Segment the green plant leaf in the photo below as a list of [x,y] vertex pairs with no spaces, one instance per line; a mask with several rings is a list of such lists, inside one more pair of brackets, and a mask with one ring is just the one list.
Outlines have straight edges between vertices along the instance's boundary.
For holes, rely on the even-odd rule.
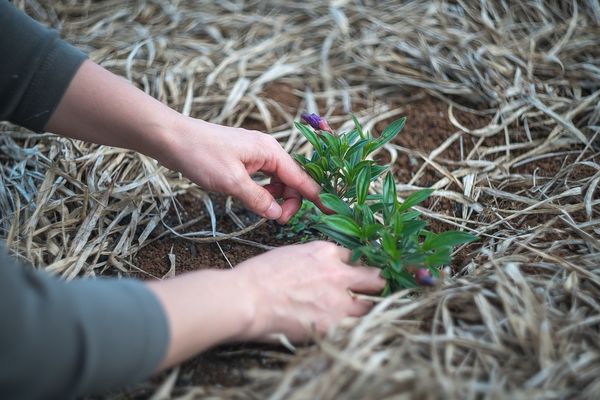
[[396,187],[393,175],[391,172],[388,172],[384,179],[383,188],[383,192],[382,201],[387,204],[394,204],[397,198],[396,193]]
[[416,210],[412,210],[403,212],[397,214],[397,216],[402,222],[413,220],[419,218],[421,214],[422,213]]
[[368,240],[375,240],[378,236],[379,238],[380,233],[384,228],[384,226],[378,223],[371,223],[373,224],[363,225],[362,229],[363,237],[364,237]]
[[324,206],[338,214],[347,216],[352,218],[353,213],[351,208],[348,206],[349,205],[337,196],[337,195],[329,193],[324,193],[319,196],[321,201]]
[[386,143],[392,140],[396,136],[400,133],[404,126],[406,121],[406,117],[402,117],[394,121],[384,129],[379,139],[380,145],[381,146]]
[[361,138],[365,139],[367,138],[365,134],[362,129],[362,127],[357,119],[354,115],[351,115],[351,117],[354,123],[356,131],[358,132]]
[[311,162],[310,162],[304,165],[305,169],[314,180],[318,183],[322,185],[324,184],[325,180],[325,174],[323,170],[318,164]]
[[323,224],[316,224],[313,228],[321,232],[341,245],[347,248],[352,249],[359,247],[361,244],[358,240],[354,238],[344,234],[333,228],[327,225]]
[[372,165],[371,168],[371,181],[373,181],[377,179],[381,174],[382,173],[389,169],[388,168],[387,166]]
[[397,211],[403,211],[408,209],[420,203],[429,197],[434,191],[433,189],[422,189],[408,196],[399,206]]
[[361,204],[363,205],[357,205],[356,204],[355,209],[359,208],[361,212],[362,216],[362,226],[364,227],[375,223],[374,214],[370,207],[365,204]]
[[393,175],[391,172],[388,172],[384,180],[383,186],[382,201],[385,205],[384,210],[384,221],[389,224],[390,218],[395,208],[396,201],[396,187]]
[[439,234],[432,234],[427,237],[422,246],[423,250],[427,251],[432,249],[436,249],[444,247],[448,247],[450,248],[460,244],[468,243],[474,241],[478,239],[477,237],[472,235],[465,232],[457,231],[446,231]]
[[301,165],[303,166],[310,162],[304,155],[299,154],[295,154],[293,157],[295,161],[296,161]]
[[321,217],[321,222],[345,235],[357,238],[361,238],[361,230],[358,224],[354,220],[347,216],[338,214],[332,215],[325,215]]
[[382,246],[385,252],[391,257],[395,259],[399,258],[399,253],[396,247],[396,243],[395,236],[391,234],[388,232],[384,231],[382,234],[382,241],[381,239]]
[[344,134],[344,135],[347,139],[347,142],[351,145],[352,145],[359,139],[360,135],[360,134],[356,129],[352,129],[352,130]]
[[363,157],[367,156],[376,150],[383,146],[390,141],[401,131],[404,126],[406,121],[406,117],[403,117],[394,121],[389,125],[385,128],[380,137],[366,145],[363,151]]
[[344,157],[349,160],[353,166],[361,161],[362,151],[364,147],[370,140],[362,139],[351,145]]
[[316,133],[311,130],[312,129],[305,125],[298,122],[294,122],[296,127],[301,133],[311,144],[315,150],[319,155],[323,156],[324,152],[323,146],[322,146],[320,141]]
[[356,195],[357,203],[360,205],[364,204],[366,200],[369,188],[370,182],[370,175],[371,173],[369,164],[365,168],[361,169],[356,178]]
[[437,250],[433,253],[425,256],[424,260],[424,264],[428,267],[432,268],[441,266],[449,264],[451,261],[451,248],[442,248]]
[[421,231],[427,224],[425,221],[419,220],[410,220],[412,221],[407,221],[403,223],[403,225],[401,233],[404,238],[410,238],[410,237],[415,235]]
[[407,288],[413,288],[417,286],[416,282],[413,276],[409,274],[409,273],[405,271],[401,271],[394,276],[394,280],[396,284],[396,289]]
[[321,137],[325,145],[324,148],[326,153],[334,155],[341,158],[341,143],[339,138],[330,134],[330,133],[323,131],[321,133]]

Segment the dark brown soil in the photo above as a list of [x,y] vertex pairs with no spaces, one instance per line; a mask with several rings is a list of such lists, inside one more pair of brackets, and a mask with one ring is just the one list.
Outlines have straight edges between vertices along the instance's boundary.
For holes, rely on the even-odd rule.
[[[289,84],[278,82],[274,82],[267,85],[259,95],[263,100],[267,100],[267,106],[273,118],[272,128],[279,126],[287,122],[274,105],[268,102],[271,101],[279,104],[283,109],[291,115],[296,115],[298,109],[302,100],[300,97],[293,93],[295,88]],[[260,118],[258,112],[250,116],[242,123],[242,127],[247,129],[256,130],[267,132],[268,130],[266,126]]]
[[[406,125],[400,134],[392,142],[407,149],[419,151],[426,155],[437,148],[454,133],[458,131],[451,123],[448,117],[448,106],[444,101],[431,97],[423,97],[423,98],[404,103],[400,100],[395,100],[394,104],[405,109],[403,116],[407,117]],[[422,166],[424,162],[420,157],[415,157],[399,152],[394,168],[395,176],[400,183],[408,183]],[[465,157],[473,147],[472,138],[464,136],[462,154],[460,143],[456,141],[437,157],[441,159],[458,160]],[[487,116],[468,113],[455,109],[454,113],[460,123],[470,129],[480,128],[486,126],[491,118]],[[414,183],[427,188],[433,184],[443,176],[432,167],[427,165],[423,175]],[[376,132],[381,132],[393,120],[389,119],[381,122],[375,126]]]
[[[222,252],[216,243],[198,243],[169,235],[169,237],[152,242],[138,252],[136,265],[153,277],[162,278],[171,268],[169,257],[170,252],[175,256],[175,271],[176,275],[186,272],[208,268],[230,268],[228,261],[233,265],[237,264],[261,253],[266,250],[251,245],[243,244],[230,240],[226,240],[219,242]],[[178,214],[173,212],[165,218],[165,222],[172,227],[195,218],[201,218],[199,221],[183,230],[179,233],[203,231],[211,231],[211,225],[210,218],[202,201],[190,195],[184,195],[177,198],[180,205]],[[293,239],[284,239],[286,228],[272,221],[267,221],[262,225],[241,237],[241,238],[269,246],[278,246],[293,243]],[[216,194],[211,194],[216,220],[216,231],[223,233],[231,233],[241,230],[225,212],[226,197]],[[234,200],[232,210],[247,227],[258,220],[257,216],[244,209],[238,202]],[[162,230],[157,230],[156,234],[160,234]]]

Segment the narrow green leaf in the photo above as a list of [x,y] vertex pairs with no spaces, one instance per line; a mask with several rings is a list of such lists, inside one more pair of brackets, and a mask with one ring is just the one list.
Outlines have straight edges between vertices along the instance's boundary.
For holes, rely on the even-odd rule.
[[353,145],[357,140],[360,136],[359,132],[355,129],[353,129],[347,133],[346,133],[343,135],[347,138],[347,142],[351,145]]
[[395,208],[396,198],[396,187],[393,174],[389,171],[384,180],[383,187],[383,193],[382,200],[385,205],[384,210],[384,221],[386,224],[390,222],[391,217]]
[[427,224],[425,221],[419,220],[410,220],[412,221],[407,221],[403,223],[403,227],[401,233],[403,237],[408,238],[420,232]]
[[338,197],[337,195],[329,193],[324,193],[319,196],[321,201],[324,206],[338,214],[343,215],[350,217],[353,215],[352,210],[348,205],[348,204]]
[[363,227],[375,223],[374,214],[370,207],[365,204],[361,204],[363,205],[356,205],[355,208],[360,208],[362,216],[362,223]]
[[403,117],[394,121],[384,129],[379,139],[379,147],[383,146],[386,143],[392,140],[396,136],[397,136],[404,126],[406,121],[406,117]]
[[336,155],[337,157],[341,157],[341,143],[339,138],[330,134],[329,132],[321,131],[321,136],[325,145],[324,148],[326,153]]
[[385,128],[380,137],[376,139],[370,143],[366,145],[363,151],[363,157],[367,156],[390,141],[401,131],[404,126],[406,121],[406,116],[394,121],[389,125]]
[[365,203],[369,188],[370,182],[370,174],[371,176],[370,168],[368,165],[360,171],[356,179],[356,194],[357,202],[360,206]]
[[388,166],[372,165],[371,168],[371,180],[373,181],[377,179],[381,174],[387,170],[388,170]]
[[325,174],[322,168],[317,164],[311,162],[304,165],[305,169],[314,180],[318,183],[322,185],[324,185],[323,184],[325,180]]
[[367,240],[374,240],[378,238],[380,233],[384,228],[384,226],[378,223],[371,223],[373,224],[363,225],[362,229],[363,235]]
[[354,123],[356,131],[358,132],[361,138],[365,139],[366,137],[365,133],[363,132],[362,127],[357,119],[354,115],[351,115],[351,117]]
[[299,154],[295,154],[293,157],[295,161],[296,161],[301,165],[303,166],[310,162],[304,155]]
[[434,191],[433,189],[422,189],[412,194],[405,199],[398,207],[398,211],[403,211],[408,209],[420,203],[429,197]]
[[393,204],[396,200],[397,196],[396,191],[396,187],[393,174],[389,171],[384,178],[383,191],[383,195],[382,199],[384,203],[389,204]]
[[361,244],[358,240],[342,233],[337,230],[330,227],[324,224],[316,224],[313,228],[321,232],[341,245],[347,248],[352,249],[359,247]]
[[421,214],[422,213],[416,210],[412,210],[410,211],[403,212],[397,214],[398,218],[403,222],[413,220],[418,218]]
[[448,247],[450,248],[460,244],[468,243],[477,240],[478,238],[472,235],[465,232],[457,231],[447,231],[439,234],[430,235],[423,244],[423,250],[428,251],[426,250],[436,249],[444,247]]
[[354,220],[347,216],[338,214],[332,215],[326,215],[322,216],[321,221],[330,227],[346,235],[358,238],[362,237],[361,236],[361,230],[358,224]]
[[301,133],[311,144],[316,151],[322,156],[324,153],[323,148],[319,139],[316,133],[312,131],[309,127],[298,122],[294,122],[296,127]]
[[425,256],[424,260],[424,264],[428,267],[437,267],[445,265],[450,264],[451,260],[451,248],[442,248],[429,255]]
[[397,251],[395,237],[388,232],[383,231],[382,236],[382,241],[381,239],[382,246],[384,250],[387,254],[393,258],[398,258],[399,256],[398,249]]

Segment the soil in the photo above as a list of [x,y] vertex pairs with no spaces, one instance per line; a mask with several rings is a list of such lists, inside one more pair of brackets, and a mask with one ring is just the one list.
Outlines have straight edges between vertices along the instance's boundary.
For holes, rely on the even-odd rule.
[[[136,265],[145,273],[131,272],[135,276],[162,278],[169,273],[171,266],[169,254],[174,255],[175,274],[206,268],[228,268],[265,251],[259,247],[228,240],[220,241],[220,247],[214,243],[197,243],[168,235],[150,243],[137,253]],[[282,348],[259,345],[226,346],[211,350],[184,364],[179,375],[177,386],[204,385],[239,386],[249,381],[248,371],[253,368],[284,368],[288,351]],[[393,106],[404,106],[407,123],[402,133],[394,140],[395,144],[427,154],[438,147],[451,135],[458,130],[449,122],[446,103],[433,97],[423,96],[419,100],[404,103],[400,100],[394,100]],[[188,194],[178,197],[178,213],[172,212],[164,221],[172,227],[195,218],[200,219],[182,232],[210,231],[210,219],[202,201]],[[271,246],[279,246],[300,241],[300,237],[291,236],[288,229],[273,222],[267,222],[240,238]],[[284,83],[274,83],[265,87],[261,96],[271,99],[280,104],[287,112],[294,115],[303,100],[294,94],[294,88]],[[398,152],[398,160],[392,167],[398,182],[408,183],[423,164],[423,160]],[[226,197],[210,194],[216,216],[216,230],[223,233],[230,233],[240,229],[225,212]],[[534,170],[543,171],[543,175],[550,176],[564,165],[562,159],[546,159],[527,164],[517,169],[519,173],[530,174]],[[437,160],[460,160],[472,149],[477,139],[465,134],[462,149],[457,141],[439,156]],[[462,215],[461,205],[443,198],[430,198],[425,204],[437,212],[457,217]],[[454,113],[461,124],[472,129],[487,126],[491,117],[480,113],[468,113],[455,109]],[[472,260],[479,245],[475,243],[464,247],[454,258],[453,268],[456,273]],[[430,166],[426,166],[422,175],[414,183],[427,188],[443,176]],[[247,227],[259,218],[248,212],[235,201],[232,210]],[[250,129],[266,130],[264,124],[250,116],[241,126]],[[436,232],[455,228],[431,219],[428,228]],[[485,139],[484,146],[493,146],[504,144],[504,135]],[[498,216],[484,210],[479,217],[492,223]],[[273,126],[284,123],[284,118],[269,105],[275,120]],[[375,134],[382,131],[390,121],[383,121],[375,126]],[[518,204],[498,204],[494,207],[515,210]],[[389,161],[389,156],[384,152],[378,156],[381,162]],[[581,172],[576,169],[569,179],[577,179]],[[154,237],[166,230],[162,227],[155,230]],[[542,214],[530,218],[548,218]],[[526,220],[522,224],[542,222]],[[449,189],[458,189],[450,185]],[[487,201],[484,195],[481,201]]]
[[[137,266],[151,276],[158,278],[164,277],[171,269],[169,254],[174,255],[176,276],[183,273],[206,268],[231,268],[230,264],[234,265],[262,253],[265,249],[251,245],[239,243],[232,240],[224,240],[217,243],[198,243],[170,235],[166,238],[156,240],[140,250],[137,255]],[[193,219],[197,218],[200,220],[178,233],[185,233],[201,231],[211,231],[210,218],[201,199],[196,198],[189,194],[178,196],[178,213],[173,212],[165,218],[165,223],[172,227]],[[299,240],[288,236],[286,228],[273,221],[267,221],[250,232],[239,237],[263,245],[275,247],[293,243]],[[210,193],[216,219],[216,232],[231,233],[241,230],[225,212],[226,197],[220,194]],[[258,221],[259,217],[247,211],[237,201],[233,200],[231,210],[240,219],[244,226],[248,226]],[[155,236],[162,233],[165,229],[156,229]]]
[[[295,88],[288,84],[280,82],[272,82],[266,86],[258,96],[267,102],[267,106],[273,119],[272,124],[272,129],[287,122],[278,109],[271,102],[278,103],[282,109],[291,115],[296,115],[298,109],[303,99],[294,93]],[[248,116],[241,125],[243,128],[268,132],[268,129],[261,119],[259,113],[255,113]]]

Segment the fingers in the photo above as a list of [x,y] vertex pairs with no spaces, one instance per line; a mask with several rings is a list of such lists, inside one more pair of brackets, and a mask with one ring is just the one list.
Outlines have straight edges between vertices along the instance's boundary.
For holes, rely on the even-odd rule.
[[277,142],[273,142],[272,147],[269,148],[276,163],[263,171],[276,177],[279,181],[297,191],[304,197],[320,205],[318,196],[321,189],[319,185],[307,174]]
[[264,186],[274,198],[281,198],[284,200],[281,206],[282,210],[282,214],[277,220],[278,223],[283,224],[287,223],[292,216],[300,209],[302,201],[302,196],[298,191],[280,182],[277,177],[273,177],[268,185]]
[[276,201],[270,192],[265,188],[259,185],[251,179],[249,175],[243,173],[238,181],[236,186],[232,189],[231,194],[238,198],[248,209],[257,214],[269,219],[277,219],[281,217],[283,211],[281,206]]
[[349,283],[348,288],[354,292],[368,294],[378,294],[385,286],[385,280],[381,277],[379,269],[368,267],[353,266],[355,267],[348,267],[348,279]]
[[368,313],[373,307],[373,303],[365,300],[361,300],[353,297],[351,308],[348,312],[348,317],[359,317],[364,315]]

